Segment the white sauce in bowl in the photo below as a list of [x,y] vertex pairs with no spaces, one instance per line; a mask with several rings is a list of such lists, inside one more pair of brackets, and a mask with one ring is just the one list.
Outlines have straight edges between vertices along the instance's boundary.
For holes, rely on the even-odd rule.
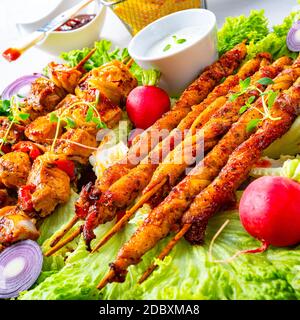
[[163,38],[154,43],[147,51],[145,54],[145,57],[150,58],[160,56],[166,56],[177,52],[188,47],[199,40],[206,31],[204,28],[197,26],[187,27],[180,29],[174,33]]

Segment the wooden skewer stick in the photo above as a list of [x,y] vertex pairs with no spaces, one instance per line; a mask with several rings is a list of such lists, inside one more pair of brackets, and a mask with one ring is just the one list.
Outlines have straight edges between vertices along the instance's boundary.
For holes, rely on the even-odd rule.
[[[159,255],[158,258],[159,260],[163,260],[171,251],[178,242],[185,234],[189,229],[191,226],[191,224],[185,224],[182,228],[170,241],[167,245],[162,251]],[[144,282],[152,273],[157,267],[158,266],[154,263],[152,263],[144,273],[138,282],[140,284]]]
[[131,67],[134,62],[134,61],[131,57],[130,59],[126,64],[127,67],[130,68],[131,68]]
[[74,69],[79,70],[84,66],[84,65],[91,57],[95,52],[97,49],[95,48],[91,50],[88,55],[81,60],[74,68]]
[[100,282],[97,286],[97,289],[102,290],[110,281],[115,275],[115,271],[112,269],[110,269],[110,270],[106,275]]
[[100,248],[125,226],[134,213],[146,203],[167,181],[167,178],[164,178],[161,182],[148,192],[141,197],[140,199],[130,210],[126,211],[125,215],[115,224],[109,232],[104,235],[104,236],[94,248],[91,253],[94,253]]
[[45,253],[45,256],[48,257],[52,255],[62,248],[63,247],[68,243],[74,240],[77,236],[81,234],[82,230],[82,226],[81,226],[74,230],[74,231],[71,235],[64,240],[60,242],[55,246]]
[[51,241],[50,246],[50,247],[54,247],[67,233],[77,222],[79,220],[78,216],[75,215],[65,226],[64,228],[56,233],[53,240]]

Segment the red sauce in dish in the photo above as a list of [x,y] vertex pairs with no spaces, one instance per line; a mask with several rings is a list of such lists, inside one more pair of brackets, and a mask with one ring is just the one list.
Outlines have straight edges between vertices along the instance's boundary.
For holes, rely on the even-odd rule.
[[56,31],[71,31],[80,28],[85,25],[87,24],[94,19],[96,15],[94,14],[81,14],[83,15],[79,15],[71,19],[70,19],[62,25],[55,30]]
[[21,53],[18,49],[12,48],[11,48],[7,49],[7,50],[3,52],[2,56],[7,60],[10,62],[17,60],[21,55]]

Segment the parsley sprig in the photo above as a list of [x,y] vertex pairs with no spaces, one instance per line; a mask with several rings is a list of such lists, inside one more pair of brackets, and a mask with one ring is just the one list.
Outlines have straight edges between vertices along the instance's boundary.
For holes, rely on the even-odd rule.
[[263,92],[257,85],[260,84],[260,85],[267,86],[275,83],[273,81],[271,78],[265,77],[258,80],[256,85],[251,85],[251,78],[249,77],[244,80],[240,80],[239,84],[240,86],[240,91],[233,94],[229,97],[229,101],[233,102],[240,96],[248,92],[253,91],[257,91],[261,98],[263,110],[261,110],[251,105],[255,100],[256,96],[250,96],[246,102],[245,105],[240,108],[239,113],[242,114],[246,111],[251,107],[258,111],[262,116],[262,118],[253,119],[248,122],[246,130],[249,132],[252,131],[264,120],[269,119],[273,121],[277,121],[281,119],[280,117],[273,117],[271,114],[271,110],[278,96],[278,92],[271,90]]
[[51,146],[51,150],[53,153],[58,139],[60,128],[63,127],[67,129],[75,128],[76,124],[75,120],[70,116],[68,114],[70,110],[76,107],[81,106],[87,106],[88,108],[85,118],[85,122],[90,123],[94,123],[97,129],[102,129],[107,127],[105,123],[101,120],[101,116],[97,110],[97,106],[100,100],[100,94],[98,90],[96,96],[95,102],[91,103],[83,101],[73,103],[67,108],[59,115],[55,112],[50,113],[50,122],[56,123],[56,130],[54,138]]

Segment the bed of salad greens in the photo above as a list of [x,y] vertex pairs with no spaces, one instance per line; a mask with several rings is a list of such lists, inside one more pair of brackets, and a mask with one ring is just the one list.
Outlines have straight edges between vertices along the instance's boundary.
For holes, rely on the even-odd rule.
[[[217,263],[212,260],[224,260],[240,250],[259,247],[259,243],[245,232],[241,224],[237,210],[220,213],[211,219],[207,231],[205,246],[192,246],[183,239],[163,262],[157,261],[160,266],[147,281],[141,285],[137,285],[138,278],[166,243],[167,238],[147,254],[138,266],[131,267],[125,283],[121,284],[110,284],[100,293],[95,287],[107,271],[108,263],[113,261],[120,247],[130,237],[149,209],[146,204],[129,223],[126,228],[111,239],[98,253],[90,254],[86,251],[83,239],[75,240],[52,257],[45,258],[42,272],[37,282],[31,290],[22,293],[19,299],[300,299],[300,246],[289,248],[276,248],[272,247],[262,254],[243,255],[228,263]],[[245,39],[248,39],[248,59],[252,58],[256,53],[266,51],[271,53],[276,58],[285,55],[295,58],[297,54],[290,52],[286,45],[286,36],[293,23],[300,17],[300,12],[291,13],[282,23],[271,29],[263,11],[252,11],[249,16],[232,17],[228,18],[218,34],[220,55]],[[78,195],[74,192],[69,203],[58,208],[55,213],[46,219],[41,226],[41,236],[38,241],[44,251],[48,249],[49,238],[74,215],[74,203]],[[300,142],[300,120],[298,119],[289,132],[265,152],[270,157],[279,158],[282,154],[293,156],[300,152],[298,143]],[[253,169],[251,175],[256,176],[276,174],[289,177],[300,182],[300,160],[296,157],[291,159],[281,158],[275,169]],[[112,50],[110,41],[103,40],[95,44],[97,51],[85,67],[89,70],[113,59],[123,60],[128,54],[127,50]],[[72,66],[77,64],[90,49],[83,49],[61,54],[63,58]],[[212,238],[228,218],[229,223],[214,243],[212,250],[208,250]],[[95,233],[99,236],[110,230],[112,223],[99,226]],[[132,70],[139,79],[141,71],[135,64]]]

